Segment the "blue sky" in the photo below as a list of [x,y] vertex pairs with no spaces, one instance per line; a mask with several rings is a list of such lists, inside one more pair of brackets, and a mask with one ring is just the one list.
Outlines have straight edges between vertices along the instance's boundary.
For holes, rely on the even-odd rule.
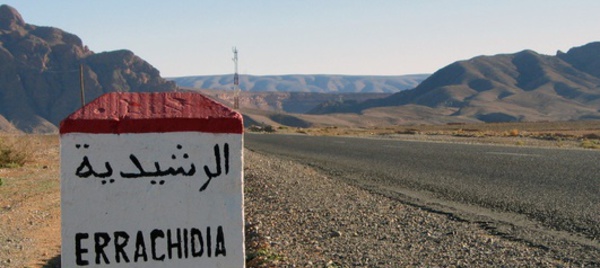
[[528,48],[543,54],[554,55],[558,49],[566,52],[569,48],[600,40],[600,0],[586,0],[410,0],[264,0],[244,1],[180,0],[176,1],[128,0],[61,0],[57,1],[25,0],[0,0],[18,10],[27,23],[42,26],[53,26],[78,35],[89,48],[96,52],[129,49],[160,70],[163,77],[195,75],[226,74],[233,72],[232,47],[237,46],[239,53],[239,73],[257,75],[296,74],[396,75],[433,72],[455,61],[482,55],[513,53]]

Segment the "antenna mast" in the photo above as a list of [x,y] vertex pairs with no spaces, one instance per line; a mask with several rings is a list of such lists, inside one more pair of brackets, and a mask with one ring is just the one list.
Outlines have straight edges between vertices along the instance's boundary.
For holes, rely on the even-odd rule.
[[234,58],[233,59],[235,68],[233,85],[234,97],[234,109],[239,109],[239,91],[240,93],[239,84],[238,65],[238,51],[236,47],[233,47]]

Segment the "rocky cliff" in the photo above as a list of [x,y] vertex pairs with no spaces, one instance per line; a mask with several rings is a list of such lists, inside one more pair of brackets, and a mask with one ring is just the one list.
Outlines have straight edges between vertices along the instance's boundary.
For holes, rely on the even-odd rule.
[[130,51],[126,50],[98,53],[89,50],[78,36],[56,28],[27,24],[15,9],[3,4],[0,8],[0,117],[10,122],[17,128],[25,132],[55,132],[60,121],[81,106],[80,93],[80,69],[82,67],[86,101],[90,101],[107,92],[120,91],[134,92],[143,91],[168,91],[177,89],[175,84],[160,77],[159,71]]

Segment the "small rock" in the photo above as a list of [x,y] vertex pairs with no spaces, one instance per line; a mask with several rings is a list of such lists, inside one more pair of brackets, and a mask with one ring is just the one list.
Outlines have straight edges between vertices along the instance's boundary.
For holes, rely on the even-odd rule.
[[330,233],[330,237],[339,237],[343,234],[339,231],[333,231]]

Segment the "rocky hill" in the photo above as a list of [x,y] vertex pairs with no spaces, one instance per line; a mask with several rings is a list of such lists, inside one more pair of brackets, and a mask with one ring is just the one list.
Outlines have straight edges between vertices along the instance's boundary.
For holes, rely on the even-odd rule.
[[28,132],[55,132],[60,121],[80,107],[80,65],[83,69],[86,101],[90,101],[107,92],[120,91],[168,91],[177,89],[175,83],[161,78],[158,70],[128,50],[95,53],[84,46],[82,40],[75,35],[52,27],[37,26],[25,23],[21,15],[12,6],[0,5],[0,129],[11,129],[9,122],[21,131]]
[[530,50],[526,50],[516,53],[491,56],[481,56],[453,63],[437,71],[415,88],[397,93],[385,98],[358,103],[340,102],[328,102],[314,109],[309,113],[316,114],[343,113],[362,113],[366,110],[381,107],[413,107],[422,107],[436,111],[439,116],[443,116],[487,122],[515,121],[566,120],[600,119],[600,43],[596,42],[571,49],[565,53],[559,51],[556,56],[542,55]]
[[[262,76],[240,75],[240,87],[241,91],[260,92],[268,91],[273,92],[308,92],[331,93],[393,93],[416,87],[420,83],[430,75],[426,74],[416,74],[414,75],[386,76],[360,76],[338,75],[284,75]],[[222,89],[231,90],[233,85],[233,75],[194,76],[187,77],[169,78],[175,81],[179,87],[202,89]]]

